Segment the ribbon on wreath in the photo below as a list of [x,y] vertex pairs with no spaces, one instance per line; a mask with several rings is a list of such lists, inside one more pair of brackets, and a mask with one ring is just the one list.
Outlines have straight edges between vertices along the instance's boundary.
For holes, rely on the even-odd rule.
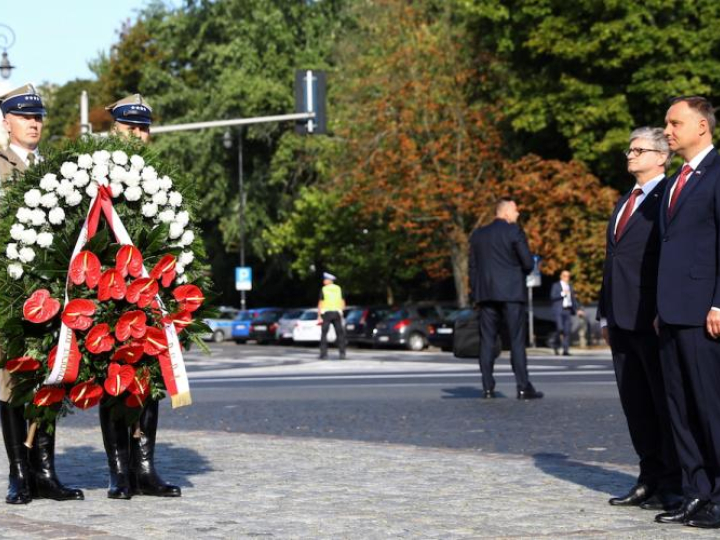
[[[188,378],[178,337],[174,324],[163,322],[163,329],[168,345],[168,351],[158,356],[164,383],[171,398],[171,403],[173,408],[192,404]],[[107,186],[99,186],[98,191],[91,201],[90,206],[71,257],[71,262],[97,232],[101,215],[104,215],[117,242],[122,245],[134,245],[131,238],[112,204],[111,192]],[[53,369],[44,382],[45,385],[75,382],[78,374],[81,355],[72,353],[74,334],[72,330],[62,322]],[[156,300],[165,320],[166,310],[158,293]],[[69,301],[68,289],[69,285],[69,275],[66,280],[64,308]],[[142,277],[150,276],[143,263]]]

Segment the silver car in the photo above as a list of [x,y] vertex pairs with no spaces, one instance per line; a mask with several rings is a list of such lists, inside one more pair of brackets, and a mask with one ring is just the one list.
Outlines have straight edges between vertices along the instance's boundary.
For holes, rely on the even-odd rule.
[[211,340],[217,344],[226,340],[232,339],[232,325],[233,321],[237,316],[240,310],[233,307],[222,306],[218,308],[218,316],[215,318],[204,319],[204,322],[211,328],[211,333],[201,336],[206,341]]
[[298,309],[292,309],[283,314],[278,322],[278,326],[276,330],[276,340],[279,342],[289,342],[293,340],[293,330],[297,322],[305,309],[300,308]]

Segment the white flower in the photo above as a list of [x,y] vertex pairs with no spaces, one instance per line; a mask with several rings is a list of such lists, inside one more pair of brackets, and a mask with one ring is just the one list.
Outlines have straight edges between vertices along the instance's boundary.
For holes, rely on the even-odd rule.
[[116,198],[123,193],[123,188],[122,184],[113,182],[111,184],[110,182],[110,187],[111,193],[113,198]]
[[24,201],[27,206],[31,208],[35,208],[40,204],[40,200],[42,195],[39,189],[29,189],[24,195]]
[[85,190],[86,194],[92,199],[93,198],[97,195],[98,189],[98,184],[94,182],[90,182],[92,183],[88,184]]
[[91,177],[96,180],[99,181],[108,177],[109,171],[107,164],[98,164],[93,167],[91,174]]
[[158,219],[163,223],[170,223],[174,221],[175,219],[175,214],[173,210],[169,209],[163,211],[158,214]]
[[46,215],[44,211],[40,209],[35,209],[31,211],[31,222],[33,226],[40,227],[46,223]]
[[42,232],[37,235],[37,239],[36,242],[38,246],[45,248],[49,247],[53,242],[53,234],[49,232]]
[[181,264],[176,264],[175,269],[177,274],[180,275],[184,274],[185,270],[185,267]]
[[31,220],[32,212],[30,209],[23,207],[19,207],[16,213],[16,219],[21,223],[26,223]]
[[53,208],[57,206],[58,200],[57,196],[53,193],[47,193],[42,196],[40,202],[41,205],[46,208]]
[[188,280],[187,275],[184,274],[179,276],[176,279],[176,283],[179,284],[183,284],[187,283]]
[[160,182],[156,179],[154,180],[146,180],[142,182],[142,188],[147,194],[152,195],[158,192],[160,188]]
[[21,236],[21,240],[23,244],[27,245],[31,245],[35,243],[37,238],[37,232],[33,229],[26,229]]
[[184,227],[176,222],[171,222],[169,229],[169,235],[170,239],[178,239],[183,235],[184,231]]
[[143,181],[148,181],[153,182],[159,179],[155,168],[151,166],[146,166],[148,167],[143,168],[141,176]]
[[172,180],[169,176],[165,175],[160,180],[161,189],[168,191],[172,188],[173,184]]
[[114,166],[111,171],[109,175],[111,182],[115,182],[119,183],[124,181],[126,174],[126,172],[124,168],[120,166]]
[[40,188],[47,192],[54,191],[60,185],[55,174],[48,173],[41,179],[40,184]]
[[139,200],[142,196],[142,189],[138,186],[133,186],[127,188],[124,193],[126,200],[131,202]]
[[154,194],[152,198],[153,202],[160,206],[165,206],[163,205],[167,204],[168,200],[167,192],[161,190]]
[[184,266],[187,266],[193,262],[194,258],[194,252],[184,251],[180,254],[178,261],[178,262]]
[[125,172],[124,181],[127,185],[132,187],[140,185],[140,175],[138,171],[134,169]]
[[14,260],[18,259],[19,258],[19,254],[17,248],[17,244],[15,243],[8,243],[6,249],[6,255],[9,259]]
[[90,177],[86,170],[78,170],[73,176],[73,180],[72,182],[75,187],[80,188],[86,186],[90,180]]
[[12,239],[18,241],[21,239],[21,235],[22,233],[25,229],[23,225],[19,223],[13,224],[10,230],[10,235]]
[[78,157],[78,161],[77,162],[79,167],[84,169],[88,169],[92,168],[93,164],[93,160],[91,156],[88,154],[83,154]]
[[7,266],[8,275],[15,280],[20,279],[23,273],[23,267],[18,263],[12,263]]
[[60,183],[59,187],[57,189],[57,194],[64,198],[68,196],[74,189],[73,183],[68,180],[64,179]]
[[110,153],[106,150],[100,150],[93,153],[92,158],[94,163],[100,165],[106,165],[109,161],[111,157]]
[[189,223],[189,213],[186,211],[182,211],[177,214],[177,215],[175,219],[179,223],[184,227]]
[[112,161],[118,165],[125,166],[128,162],[128,157],[126,153],[122,151],[114,151],[112,154]]
[[174,191],[169,194],[169,204],[175,207],[179,207],[182,203],[182,199],[183,200],[182,196],[179,192],[175,191]]
[[183,234],[180,241],[180,245],[183,246],[188,246],[193,243],[193,242],[195,238],[193,231],[189,230],[186,230]]
[[63,208],[57,207],[52,209],[49,213],[49,219],[50,223],[54,225],[58,225],[62,223],[65,219],[65,214]]
[[73,178],[78,169],[78,164],[71,162],[64,162],[61,167],[60,171],[63,177],[69,179]]
[[32,262],[35,257],[35,251],[31,248],[25,247],[19,250],[19,258],[21,262],[27,263]]
[[137,155],[134,155],[130,157],[130,159],[131,165],[133,169],[139,170],[143,168],[144,166],[145,161],[144,160],[141,156]]
[[158,208],[157,204],[153,203],[147,203],[142,206],[142,212],[143,216],[148,217],[148,218],[153,217],[157,214],[158,210]]
[[69,206],[76,206],[81,203],[82,199],[82,195],[78,190],[74,190],[66,197],[66,201]]

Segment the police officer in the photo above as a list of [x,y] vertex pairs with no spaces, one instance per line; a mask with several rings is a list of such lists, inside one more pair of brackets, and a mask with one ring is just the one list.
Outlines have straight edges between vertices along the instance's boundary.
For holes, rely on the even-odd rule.
[[[32,448],[28,450],[24,444],[27,434],[27,426],[23,407],[10,405],[12,383],[10,375],[4,368],[0,373],[0,419],[5,447],[7,452],[10,471],[6,502],[10,504],[27,504],[34,498],[47,498],[57,500],[82,500],[84,496],[81,490],[67,487],[60,483],[55,472],[55,425],[49,426],[51,434],[44,428],[37,430]],[[32,85],[28,84],[0,97],[0,109],[3,114],[3,125],[9,136],[9,148],[0,151],[0,183],[21,173],[41,159],[37,149],[42,135],[43,121],[46,113],[41,99]]]
[[[137,424],[129,428],[122,419],[112,419],[110,408],[101,404],[99,413],[104,445],[106,451],[110,473],[108,497],[114,499],[129,499],[135,494],[168,497],[181,497],[180,487],[164,482],[155,470],[154,459],[159,412],[159,402],[148,397]],[[152,108],[140,94],[133,94],[106,107],[114,119],[113,132],[122,136],[136,137],[145,142],[149,141],[150,127],[152,120]]]
[[327,359],[327,334],[331,323],[335,330],[339,352],[340,359],[346,358],[345,341],[345,334],[343,324],[343,311],[345,307],[345,302],[342,295],[342,290],[335,282],[337,277],[324,271],[323,278],[323,284],[318,305],[318,321],[322,323],[320,350],[320,359]]

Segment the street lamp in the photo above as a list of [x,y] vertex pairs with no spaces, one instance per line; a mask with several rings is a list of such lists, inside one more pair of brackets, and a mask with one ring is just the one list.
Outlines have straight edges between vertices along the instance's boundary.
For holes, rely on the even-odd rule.
[[0,76],[5,79],[9,78],[12,70],[16,67],[11,64],[6,51],[15,43],[15,35],[13,30],[8,26],[0,23],[0,46],[3,50],[0,62]]
[[[243,135],[242,126],[238,130],[238,174],[240,231],[239,248],[240,266],[245,268],[245,197],[243,171]],[[230,150],[233,145],[233,138],[231,130],[226,130],[223,136],[223,144],[226,149]],[[240,290],[241,296],[241,309],[246,310],[246,290]]]

